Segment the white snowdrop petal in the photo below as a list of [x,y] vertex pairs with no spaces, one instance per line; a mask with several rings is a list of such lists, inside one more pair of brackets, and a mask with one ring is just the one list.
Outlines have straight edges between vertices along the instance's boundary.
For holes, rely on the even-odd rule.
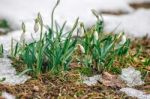
[[95,40],[98,40],[99,36],[98,38],[98,32],[96,31],[95,30],[94,35]]
[[126,36],[124,34],[121,39],[121,42],[118,44],[123,45],[126,41]]
[[35,33],[38,32],[39,28],[39,27],[38,23],[35,23],[34,27],[34,31]]
[[85,49],[84,48],[81,44],[77,44],[78,48],[81,52],[81,53],[85,53]]

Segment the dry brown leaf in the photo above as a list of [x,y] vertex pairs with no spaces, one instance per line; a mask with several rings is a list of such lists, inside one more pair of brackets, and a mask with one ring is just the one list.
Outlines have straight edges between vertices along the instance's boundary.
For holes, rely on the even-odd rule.
[[118,79],[117,75],[113,75],[107,72],[104,72],[102,78],[103,80],[102,81],[103,85],[114,88],[121,88],[125,85],[124,84],[120,79]]
[[142,87],[145,89],[150,89],[150,85],[146,85]]
[[80,68],[82,66],[77,63],[70,63],[70,67],[73,68]]
[[0,96],[0,99],[6,99],[4,97]]
[[150,66],[149,66],[145,68],[147,69],[146,70],[150,71]]

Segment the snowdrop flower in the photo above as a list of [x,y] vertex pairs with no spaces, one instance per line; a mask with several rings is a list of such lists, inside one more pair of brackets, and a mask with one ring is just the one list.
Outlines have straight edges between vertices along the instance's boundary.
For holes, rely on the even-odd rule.
[[25,36],[26,28],[24,22],[22,22],[22,31],[23,31],[20,37],[20,42],[24,42],[25,40]]
[[85,33],[84,26],[85,25],[81,22],[79,26],[79,35],[82,37],[84,37]]
[[20,37],[20,42],[24,42],[25,40],[25,33],[23,32]]
[[34,29],[35,34],[37,31],[38,33],[39,27],[37,20],[35,20]]
[[78,30],[80,30],[80,34],[79,34],[82,38],[84,36],[85,32],[83,27],[79,27],[81,28]]
[[124,33],[120,32],[117,37],[117,40],[120,39],[123,34]]
[[38,13],[38,15],[37,19],[40,25],[43,26],[43,21],[42,17],[40,13]]
[[98,32],[96,31],[95,30],[94,35],[95,40],[98,40],[99,36],[98,37]]
[[85,49],[84,48],[81,44],[77,44],[78,51],[79,49],[81,53],[85,53]]
[[118,45],[115,46],[115,49],[117,49],[123,46],[126,42],[126,36],[124,35],[122,35],[121,40]]
[[124,35],[123,35],[119,44],[121,45],[125,44],[126,40],[126,36]]
[[22,22],[22,30],[24,34],[26,32],[26,28],[24,22]]

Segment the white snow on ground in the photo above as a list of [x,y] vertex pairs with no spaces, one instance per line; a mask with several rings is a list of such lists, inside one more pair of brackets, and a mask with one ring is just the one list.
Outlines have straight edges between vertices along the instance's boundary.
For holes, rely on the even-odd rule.
[[[118,32],[122,32],[123,31],[128,34],[136,37],[143,36],[147,33],[150,34],[150,10],[142,9],[134,10],[127,4],[132,3],[137,3],[150,2],[150,0],[61,0],[59,7],[56,9],[55,18],[57,22],[61,24],[65,21],[67,21],[67,28],[71,28],[74,22],[77,17],[80,17],[80,21],[84,22],[85,26],[89,27],[92,26],[95,22],[96,17],[92,15],[91,10],[91,9],[95,9],[99,12],[110,12],[114,13],[119,12],[127,13],[129,14],[119,16],[111,15],[103,15],[105,23],[105,32],[112,32],[119,24],[119,27],[114,31]],[[32,40],[30,35],[33,33],[35,37],[38,37],[38,33],[34,34],[33,30],[33,26],[34,20],[38,12],[42,13],[44,23],[50,25],[51,13],[51,11],[53,7],[56,2],[56,0],[0,0],[0,19],[5,18],[9,23],[12,29],[16,30],[9,33],[7,34],[9,35],[0,36],[0,43],[4,44],[4,48],[7,50],[11,49],[10,48],[10,44],[12,36],[14,39],[19,40],[22,32],[20,29],[20,27],[23,20],[26,24],[27,28],[26,38],[28,41]],[[0,79],[5,78],[7,79],[2,83],[16,84],[20,83],[24,83],[28,78],[26,75],[19,77],[16,73],[15,69],[11,66],[11,62],[9,59],[5,58],[0,58]],[[85,83],[91,85],[96,83],[98,79],[98,76],[93,79],[94,78],[90,78],[86,79]],[[141,93],[137,93],[143,97],[142,94],[147,97],[145,94],[140,92]],[[135,94],[131,93],[126,93],[129,95],[135,96]],[[124,89],[122,89],[123,92],[127,91]],[[147,99],[145,98],[139,98],[142,99]],[[130,92],[132,92],[131,89]]]
[[6,92],[2,92],[2,97],[4,97],[6,99],[16,99],[16,97]]
[[[90,20],[93,20],[94,16],[92,15],[90,10],[93,9],[95,9],[99,11],[99,12],[104,11],[109,11],[114,12],[118,11],[130,13],[134,10],[130,7],[128,5],[124,0],[84,0],[61,0],[59,7],[57,9],[55,16],[56,19],[61,23],[66,20],[67,20],[69,25],[73,23],[75,19],[79,16],[81,20],[85,22],[85,24],[90,24],[91,26]],[[14,1],[8,0],[0,0],[0,17],[2,18],[6,18],[10,23],[12,27],[12,28],[16,29],[19,28],[22,21],[31,22],[35,17],[38,12],[41,12],[42,16],[43,15],[45,23],[50,24],[50,13],[52,9],[52,8],[56,2],[56,0],[46,0],[42,1],[32,0],[12,0]]]
[[149,36],[150,36],[150,10],[142,9],[140,9],[138,10],[133,13],[128,15],[116,16],[109,16],[111,15],[104,16],[105,26],[105,30],[106,32],[110,32],[113,31],[118,25],[118,28],[114,31],[118,32],[122,32],[123,30],[126,34],[137,37],[145,36],[148,32]]
[[126,85],[130,87],[122,88],[121,87],[120,91],[125,93],[129,96],[135,97],[139,99],[150,99],[150,94],[145,94],[143,91],[137,90],[131,87],[133,87],[133,86],[145,84],[143,83],[145,82],[141,80],[141,72],[137,70],[134,69],[136,68],[130,67],[122,69],[122,74],[120,76],[121,79],[127,83],[128,84]]
[[141,72],[137,70],[136,71],[134,67],[130,67],[122,69],[122,72],[120,76],[121,79],[126,82],[129,87],[136,86],[136,85],[140,85],[144,84],[144,81],[141,80],[142,75],[141,77]]
[[[149,25],[150,27],[150,21],[149,17],[150,15],[150,11],[148,10],[143,10],[141,9],[137,11],[135,11],[129,6],[127,2],[128,0],[78,0],[61,0],[59,7],[56,9],[55,18],[61,25],[66,19],[68,23],[67,25],[69,29],[73,24],[75,20],[78,16],[80,17],[80,21],[84,22],[87,27],[88,27],[92,26],[95,22],[95,17],[91,14],[91,9],[95,9],[99,12],[117,12],[121,11],[122,12],[128,13],[130,14],[119,16],[113,16],[109,15],[107,16],[103,15],[106,23],[105,31],[107,32],[111,32],[116,26],[120,24],[120,25],[116,31],[117,32],[124,31],[134,36],[144,36],[147,32],[148,34],[150,30]],[[9,22],[13,29],[19,29],[22,21],[24,21],[29,24],[27,25],[29,30],[30,29],[32,28],[30,27],[33,23],[34,17],[35,19],[37,12],[41,12],[45,24],[50,24],[50,15],[52,8],[56,2],[56,0],[46,0],[42,1],[32,0],[12,0],[14,1],[8,0],[0,0],[0,18],[6,18]],[[140,0],[137,1],[140,2]]]
[[142,91],[131,88],[123,88],[119,90],[125,93],[129,96],[135,97],[139,99],[150,99],[150,94],[146,94],[143,92]]
[[91,77],[83,77],[83,83],[89,85],[87,86],[97,85],[95,84],[99,81],[102,81],[102,76],[100,75],[95,75]]
[[23,83],[31,77],[24,75],[17,75],[16,71],[15,70],[12,66],[11,64],[11,60],[10,60],[7,58],[0,58],[0,80],[5,79],[4,81],[0,82],[0,83],[7,84],[13,84],[11,85],[18,84],[22,84]]

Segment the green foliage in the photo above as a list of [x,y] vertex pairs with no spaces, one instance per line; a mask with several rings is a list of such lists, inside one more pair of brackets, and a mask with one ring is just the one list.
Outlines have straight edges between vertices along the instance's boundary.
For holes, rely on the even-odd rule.
[[79,68],[81,69],[79,70],[82,75],[91,76],[92,74],[92,68],[88,67],[81,67],[83,68]]
[[147,58],[144,63],[145,66],[150,66],[150,57],[149,59]]
[[[71,30],[64,34],[64,30],[66,23],[65,21],[61,28],[54,20],[54,12],[57,6],[58,6],[59,0],[58,1],[52,11],[51,22],[51,26],[46,26],[46,32],[43,32],[43,28],[45,28],[45,26],[42,19],[42,17],[39,12],[35,20],[35,24],[34,28],[35,32],[39,31],[40,29],[40,36],[39,40],[34,40],[34,42],[28,43],[25,42],[24,35],[26,31],[25,28],[25,24],[22,24],[23,33],[22,34],[21,38],[21,42],[19,42],[15,45],[15,49],[12,48],[14,48],[13,43],[13,39],[12,41],[11,52],[11,56],[15,58],[17,57],[18,58],[23,61],[24,65],[25,63],[27,67],[26,70],[22,73],[30,72],[34,74],[34,75],[38,75],[42,73],[51,71],[51,72],[55,73],[59,73],[63,71],[69,70],[69,66],[72,61],[78,59],[78,61],[83,67],[80,68],[80,72],[84,74],[89,75],[92,73],[92,69],[100,71],[100,72],[106,69],[108,69],[115,72],[120,72],[119,68],[112,67],[114,62],[117,57],[119,57],[119,60],[122,60],[122,56],[126,55],[129,49],[130,44],[130,40],[126,39],[123,33],[112,35],[114,34],[107,34],[103,33],[104,24],[103,20],[100,19],[103,17],[99,17],[99,16],[94,9],[92,13],[96,16],[97,20],[96,24],[91,29],[87,30],[85,30],[84,25],[85,24],[81,24],[81,28],[83,28],[84,30],[84,36],[80,38],[79,37],[75,38],[72,38],[72,35],[76,28],[78,24],[78,18],[76,21],[74,25]],[[78,56],[74,60],[75,53],[76,48],[80,49],[81,53],[76,55]]]
[[0,20],[0,28],[9,28],[8,22],[5,20]]
[[[112,71],[115,71],[112,66],[116,58],[119,57],[120,61],[122,57],[123,56],[126,55],[129,49],[130,44],[130,40],[125,38],[124,33],[116,34],[114,35],[110,34],[106,34],[102,31],[104,27],[102,19],[101,21],[97,14],[96,16],[97,18],[98,19],[95,26],[88,31],[85,31],[84,36],[84,37],[79,40],[79,43],[84,46],[85,52],[85,53],[82,57],[81,63],[85,66],[89,66],[96,69],[101,72],[102,71],[106,69],[108,69]],[[90,58],[88,58],[88,61],[84,61],[87,59],[87,56],[90,56]],[[122,41],[123,35],[125,41]],[[94,15],[96,14],[94,11]],[[120,43],[123,42],[123,44]],[[120,57],[118,56],[122,56],[121,57]],[[117,71],[118,73],[118,70]]]
[[1,43],[0,48],[0,56],[4,55],[3,54],[3,45]]
[[[72,29],[66,33],[65,38],[63,33],[66,22],[65,22],[61,28],[58,28],[58,24],[56,22],[55,27],[55,31],[53,25],[50,26],[52,27],[47,26],[47,30],[44,34],[43,31],[44,26],[43,23],[42,18],[40,14],[39,13],[36,19],[36,24],[37,26],[37,22],[40,26],[40,39],[36,41],[30,43],[20,42],[16,44],[15,49],[16,50],[12,50],[12,57],[19,57],[27,66],[27,70],[25,71],[32,71],[33,73],[33,74],[37,75],[43,72],[46,72],[51,71],[55,73],[59,73],[60,71],[64,71],[69,69],[68,66],[69,64],[72,60],[72,56],[76,46],[77,39],[71,39],[73,33],[78,23],[78,18],[76,21]],[[24,32],[22,33],[25,33],[25,25],[22,26],[24,27],[23,30]],[[55,9],[58,4],[55,4],[57,5],[53,8]],[[52,16],[53,16],[53,12],[54,13],[53,11]],[[52,17],[52,19],[53,22],[53,19]]]

